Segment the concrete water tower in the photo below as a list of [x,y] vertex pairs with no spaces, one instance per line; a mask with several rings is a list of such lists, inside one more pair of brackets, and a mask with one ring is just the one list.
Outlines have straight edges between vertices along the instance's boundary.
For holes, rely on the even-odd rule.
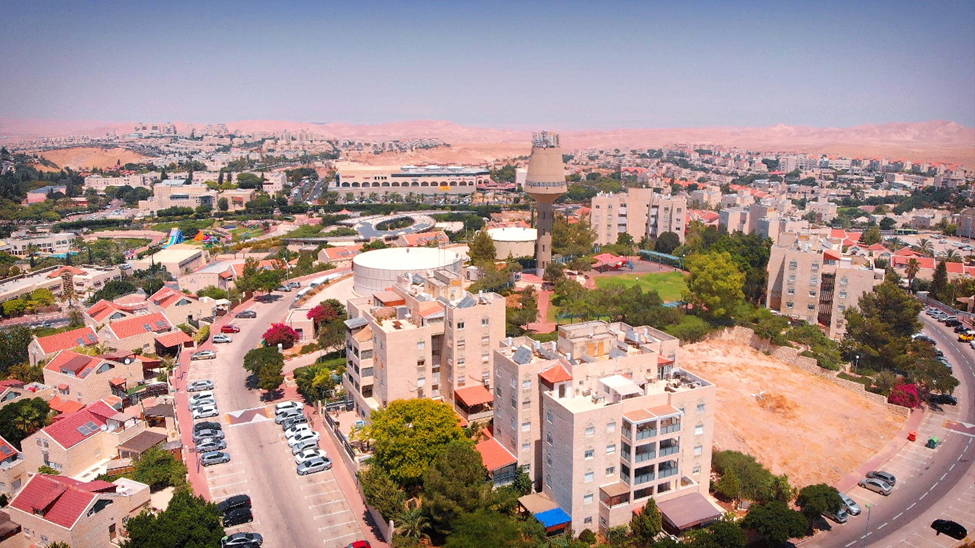
[[554,220],[554,201],[567,192],[563,160],[558,135],[551,132],[544,131],[533,134],[533,145],[524,186],[525,192],[537,201],[537,215],[535,224],[538,231],[536,249],[537,275],[541,276],[551,261],[552,253],[552,237],[551,233]]

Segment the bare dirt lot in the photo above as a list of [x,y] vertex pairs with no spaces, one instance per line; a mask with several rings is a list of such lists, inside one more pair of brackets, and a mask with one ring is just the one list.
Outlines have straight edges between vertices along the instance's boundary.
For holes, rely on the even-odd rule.
[[736,450],[750,454],[776,474],[788,474],[791,485],[801,487],[816,483],[833,483],[877,451],[898,432],[906,419],[883,406],[819,377],[796,368],[753,349],[743,341],[713,340],[685,346],[680,349],[678,363],[717,385],[715,450]]
[[115,166],[120,160],[121,164],[144,161],[146,157],[132,151],[120,148],[106,149],[90,147],[77,147],[72,148],[53,150],[41,152],[40,155],[55,163],[60,167],[70,167],[76,170],[88,168],[107,168]]

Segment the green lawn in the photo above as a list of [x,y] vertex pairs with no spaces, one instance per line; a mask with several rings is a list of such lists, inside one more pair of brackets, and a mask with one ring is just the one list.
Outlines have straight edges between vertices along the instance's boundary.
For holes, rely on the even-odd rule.
[[680,300],[682,290],[686,288],[685,274],[674,271],[665,273],[633,274],[625,274],[614,276],[600,276],[595,278],[596,286],[601,288],[616,285],[623,285],[627,288],[638,284],[643,291],[656,290],[664,302]]

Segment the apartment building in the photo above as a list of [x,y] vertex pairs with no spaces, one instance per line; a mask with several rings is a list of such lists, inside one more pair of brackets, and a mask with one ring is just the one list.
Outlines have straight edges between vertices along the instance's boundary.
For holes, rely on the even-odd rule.
[[145,353],[163,351],[167,349],[172,349],[178,345],[192,345],[193,340],[182,331],[174,327],[162,312],[156,312],[114,321],[109,323],[99,330],[99,339],[110,347],[122,352],[131,352],[141,349]]
[[[283,172],[246,172],[264,178],[263,191],[272,195],[283,190],[287,182],[287,175]],[[240,173],[232,173],[230,179],[235,184]],[[194,180],[198,179],[194,174]]]
[[23,231],[19,231],[6,238],[6,242],[9,247],[8,252],[13,255],[20,257],[25,257],[33,253],[53,255],[64,255],[70,251],[73,240],[79,236],[73,232],[43,233],[30,233]]
[[27,349],[30,363],[34,366],[53,357],[60,351],[72,348],[92,346],[98,344],[98,339],[94,330],[90,325],[80,328],[42,337],[34,336]]
[[206,265],[209,260],[209,253],[200,246],[180,243],[168,246],[153,255],[130,262],[134,270],[148,270],[153,264],[162,266],[176,278],[197,270]]
[[103,288],[108,282],[122,279],[121,269],[116,266],[81,265],[77,267],[73,266],[64,266],[48,274],[48,278],[62,278],[65,284],[70,286],[74,295],[79,298],[85,298]]
[[404,196],[409,193],[422,194],[471,194],[475,192],[477,185],[491,183],[489,170],[485,168],[465,166],[404,166],[400,167],[382,166],[346,166],[339,169],[334,182],[330,183],[328,190],[343,193],[352,193],[358,196],[374,193],[381,194],[397,192]]
[[562,509],[575,532],[587,528],[604,533],[610,528],[628,523],[634,511],[643,507],[651,496],[659,503],[676,500],[706,509],[692,524],[675,514],[665,515],[674,531],[719,518],[722,511],[707,501],[714,423],[716,386],[676,365],[678,339],[653,328],[597,321],[559,327],[557,342],[541,343],[524,337],[504,339],[494,353],[494,439],[532,476],[538,492],[520,499],[527,511]]
[[195,293],[208,287],[214,287],[228,291],[235,286],[235,276],[233,266],[237,264],[244,264],[244,259],[217,261],[191,272],[178,277],[178,284],[181,290],[190,293]]
[[719,187],[711,186],[705,186],[704,188],[700,188],[691,192],[688,201],[688,206],[696,208],[710,208],[718,206],[721,202],[722,194]]
[[147,298],[150,312],[161,312],[172,325],[187,324],[191,319],[197,321],[203,318],[213,316],[215,304],[215,300],[209,297],[201,297],[183,292],[168,286],[164,286],[158,291]]
[[145,200],[139,200],[139,211],[144,215],[155,215],[158,211],[176,207],[185,207],[194,209],[202,205],[208,206],[212,208],[216,206],[217,192],[201,183],[192,183],[182,179],[168,179],[153,185],[153,196]]
[[719,226],[724,228],[729,233],[739,232],[747,234],[750,226],[748,209],[739,207],[725,208],[719,211]]
[[26,467],[22,452],[18,451],[14,446],[2,437],[0,437],[0,495],[4,495],[9,499],[20,490],[28,476]]
[[317,258],[320,263],[332,263],[337,268],[347,268],[352,266],[352,259],[362,252],[363,245],[357,243],[356,245],[332,247],[323,249],[318,252]]
[[155,182],[159,180],[160,173],[150,172],[151,173],[137,174],[115,177],[106,177],[98,174],[90,175],[85,178],[85,187],[95,189],[99,194],[103,194],[106,187],[111,186],[116,187],[129,186],[133,188],[141,187],[144,188],[150,188]]
[[90,307],[85,310],[83,315],[86,325],[98,329],[106,323],[149,313],[148,312],[148,303],[144,301],[136,303],[118,303],[102,299]]
[[772,239],[773,243],[777,243],[781,234],[794,233],[809,229],[809,222],[806,220],[798,220],[786,217],[766,217],[758,219],[756,232],[760,237]]
[[472,294],[464,290],[461,277],[453,272],[442,270],[429,277],[405,275],[391,290],[378,292],[369,297],[349,300],[346,340],[348,361],[344,384],[349,394],[353,395],[357,411],[364,417],[398,399],[439,398],[454,405],[459,414],[470,421],[490,416],[492,373],[490,353],[505,334],[505,299],[494,293]]
[[89,356],[69,350],[62,350],[43,369],[44,380],[45,384],[56,388],[58,397],[66,401],[70,400],[86,404],[92,403],[113,396],[124,396],[123,386],[134,386],[145,377],[142,362],[132,357],[121,357],[114,359],[104,356]]
[[596,243],[602,245],[615,244],[620,233],[628,233],[637,243],[645,237],[655,239],[665,232],[675,232],[683,243],[687,218],[687,197],[665,195],[654,192],[652,188],[629,188],[626,193],[600,193],[591,200],[591,225],[596,234]]
[[12,521],[22,527],[21,535],[24,546],[47,546],[57,541],[73,547],[116,546],[120,544],[126,521],[150,507],[150,486],[123,477],[112,483],[100,480],[84,482],[61,476],[38,474],[32,477],[7,508]]
[[820,224],[829,224],[837,215],[837,204],[830,202],[824,197],[820,197],[816,201],[810,202],[806,204],[805,213],[815,213],[816,222]]
[[975,237],[975,208],[967,208],[957,215],[957,225],[956,234],[960,237],[965,237],[970,239]]
[[827,240],[808,233],[789,235],[781,235],[779,243],[771,248],[768,269],[767,308],[790,317],[804,320],[811,324],[820,326],[830,338],[839,339],[845,334],[845,320],[843,314],[847,308],[856,307],[861,296],[883,281],[883,272],[875,270],[859,258],[845,256]]

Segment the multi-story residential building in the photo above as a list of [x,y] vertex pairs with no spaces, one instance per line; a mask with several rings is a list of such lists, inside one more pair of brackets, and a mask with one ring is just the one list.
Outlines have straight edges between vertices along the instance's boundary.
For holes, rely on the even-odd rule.
[[603,245],[616,243],[619,233],[627,233],[637,242],[645,238],[655,239],[665,232],[675,232],[683,243],[687,218],[687,202],[685,196],[673,196],[656,193],[652,188],[629,188],[626,193],[600,193],[591,200],[591,225],[596,234],[596,243]]
[[172,325],[187,324],[191,320],[198,321],[203,318],[213,316],[215,304],[215,300],[209,297],[202,297],[182,292],[169,286],[165,286],[147,298],[150,312],[161,312]]
[[150,256],[130,262],[134,270],[145,270],[155,264],[163,267],[176,278],[202,268],[209,260],[209,253],[200,246],[182,243],[169,246]]
[[145,215],[154,215],[160,210],[168,209],[174,207],[185,207],[194,209],[202,205],[212,207],[216,207],[217,193],[206,185],[201,183],[189,183],[183,179],[169,179],[156,183],[153,187],[153,196],[145,200],[140,200],[139,205],[140,212]]
[[346,338],[348,362],[344,383],[348,393],[353,395],[357,411],[364,417],[395,400],[427,397],[440,398],[454,405],[460,415],[470,420],[490,416],[490,388],[493,377],[490,354],[505,333],[505,299],[494,293],[470,294],[464,290],[461,277],[453,272],[441,270],[428,277],[417,275],[404,279],[389,290],[376,293],[369,297],[349,300]]
[[113,396],[124,396],[124,386],[136,386],[138,382],[143,380],[145,375],[142,362],[130,356],[113,359],[103,356],[89,356],[69,350],[62,350],[43,369],[44,383],[56,388],[58,396],[63,400],[70,400],[88,404]]
[[172,349],[179,345],[191,345],[193,340],[181,330],[174,327],[161,311],[144,315],[127,318],[110,322],[99,331],[99,339],[110,347],[123,352],[131,352],[140,349],[144,352],[155,352],[167,349]]
[[971,238],[975,237],[975,208],[967,208],[957,215],[957,224],[956,235],[962,237]]
[[722,196],[720,188],[713,186],[705,186],[704,188],[700,188],[691,192],[688,201],[688,206],[698,208],[710,208],[718,206],[721,202]]
[[126,521],[150,507],[150,486],[125,478],[119,479],[112,483],[100,480],[84,482],[61,476],[38,474],[31,477],[21,491],[10,503],[8,510],[11,520],[21,526],[23,546],[47,546],[56,542],[78,547],[97,546],[115,546],[120,544]]
[[148,303],[144,301],[133,303],[119,303],[111,301],[107,301],[102,299],[84,311],[84,316],[85,324],[97,329],[109,322],[146,314],[148,313]]
[[[263,191],[272,195],[283,190],[287,182],[287,175],[283,172],[246,172],[264,179],[263,187]],[[233,173],[232,176],[231,181],[237,183],[237,177],[242,173]],[[193,177],[196,181],[196,176]]]
[[73,266],[65,266],[47,275],[51,278],[58,277],[64,279],[64,283],[70,286],[73,293],[79,299],[87,297],[103,288],[107,282],[121,280],[122,276],[121,270],[116,266],[81,265],[77,267]]
[[27,399],[40,398],[45,401],[49,401],[56,396],[53,388],[38,382],[29,383],[25,383],[16,379],[7,379],[0,381],[0,409],[12,403]]
[[[559,327],[557,342],[541,343],[524,337],[504,339],[494,354],[494,438],[534,480],[539,492],[521,499],[526,509],[552,504],[567,514],[574,532],[588,528],[605,533],[609,528],[628,523],[634,511],[643,507],[651,496],[660,504],[673,499],[703,503],[707,510],[697,524],[718,518],[722,511],[707,501],[714,423],[716,389],[713,384],[676,366],[678,339],[650,327],[632,327],[626,324],[595,321]],[[671,514],[673,528],[681,529],[688,524]],[[490,461],[504,463],[505,459],[494,458]]]
[[749,211],[747,208],[735,207],[730,208],[724,208],[719,211],[719,226],[725,228],[727,232],[732,233],[737,232],[746,233],[750,230],[749,215]]
[[36,365],[51,358],[59,352],[71,348],[93,346],[99,343],[94,329],[90,326],[80,328],[42,337],[34,336],[28,347],[28,357],[32,366]]
[[321,263],[332,263],[337,268],[344,268],[351,267],[353,258],[362,252],[363,245],[357,244],[349,246],[340,246],[322,249],[318,254],[318,261]]
[[404,195],[411,193],[420,194],[471,194],[475,192],[477,185],[491,183],[490,172],[487,168],[464,166],[404,166],[400,168],[385,166],[347,166],[339,169],[334,182],[330,183],[328,190],[343,193],[352,193],[359,196],[374,193],[381,195],[394,192]]
[[830,338],[840,338],[845,332],[845,321],[843,313],[847,308],[856,307],[861,296],[883,281],[883,272],[874,270],[870,265],[855,264],[853,257],[843,256],[839,249],[833,249],[827,240],[805,233],[790,235],[781,235],[779,243],[771,248],[768,270],[767,307],[786,316],[804,320],[813,325],[820,325]]
[[181,290],[190,293],[195,293],[208,287],[214,287],[225,290],[229,290],[235,287],[235,276],[233,266],[237,264],[244,265],[244,259],[213,262],[195,271],[182,275],[178,279],[178,284]]
[[750,192],[740,191],[734,194],[726,194],[721,197],[720,206],[722,209],[731,208],[741,208],[749,206],[755,201],[754,197]]
[[129,186],[133,188],[141,187],[144,188],[150,188],[152,184],[159,180],[160,173],[150,172],[151,173],[137,174],[115,177],[107,177],[96,174],[85,177],[85,184],[86,188],[93,188],[100,194],[104,193],[106,187],[111,186],[116,187]]
[[23,457],[23,453],[19,451],[10,443],[2,437],[0,437],[0,495],[4,495],[9,499],[20,490],[28,476],[25,462]]
[[763,238],[768,238],[772,240],[773,244],[778,242],[780,234],[791,233],[796,233],[809,229],[809,222],[806,220],[796,220],[789,217],[765,217],[758,219],[756,233]]
[[19,257],[25,257],[33,253],[62,256],[70,251],[73,240],[79,236],[73,232],[45,233],[28,233],[23,230],[12,234],[5,240],[9,247],[9,253]]
[[830,202],[824,197],[821,197],[815,201],[807,202],[805,212],[808,213],[814,213],[816,218],[816,222],[820,224],[829,224],[837,215],[837,204]]

